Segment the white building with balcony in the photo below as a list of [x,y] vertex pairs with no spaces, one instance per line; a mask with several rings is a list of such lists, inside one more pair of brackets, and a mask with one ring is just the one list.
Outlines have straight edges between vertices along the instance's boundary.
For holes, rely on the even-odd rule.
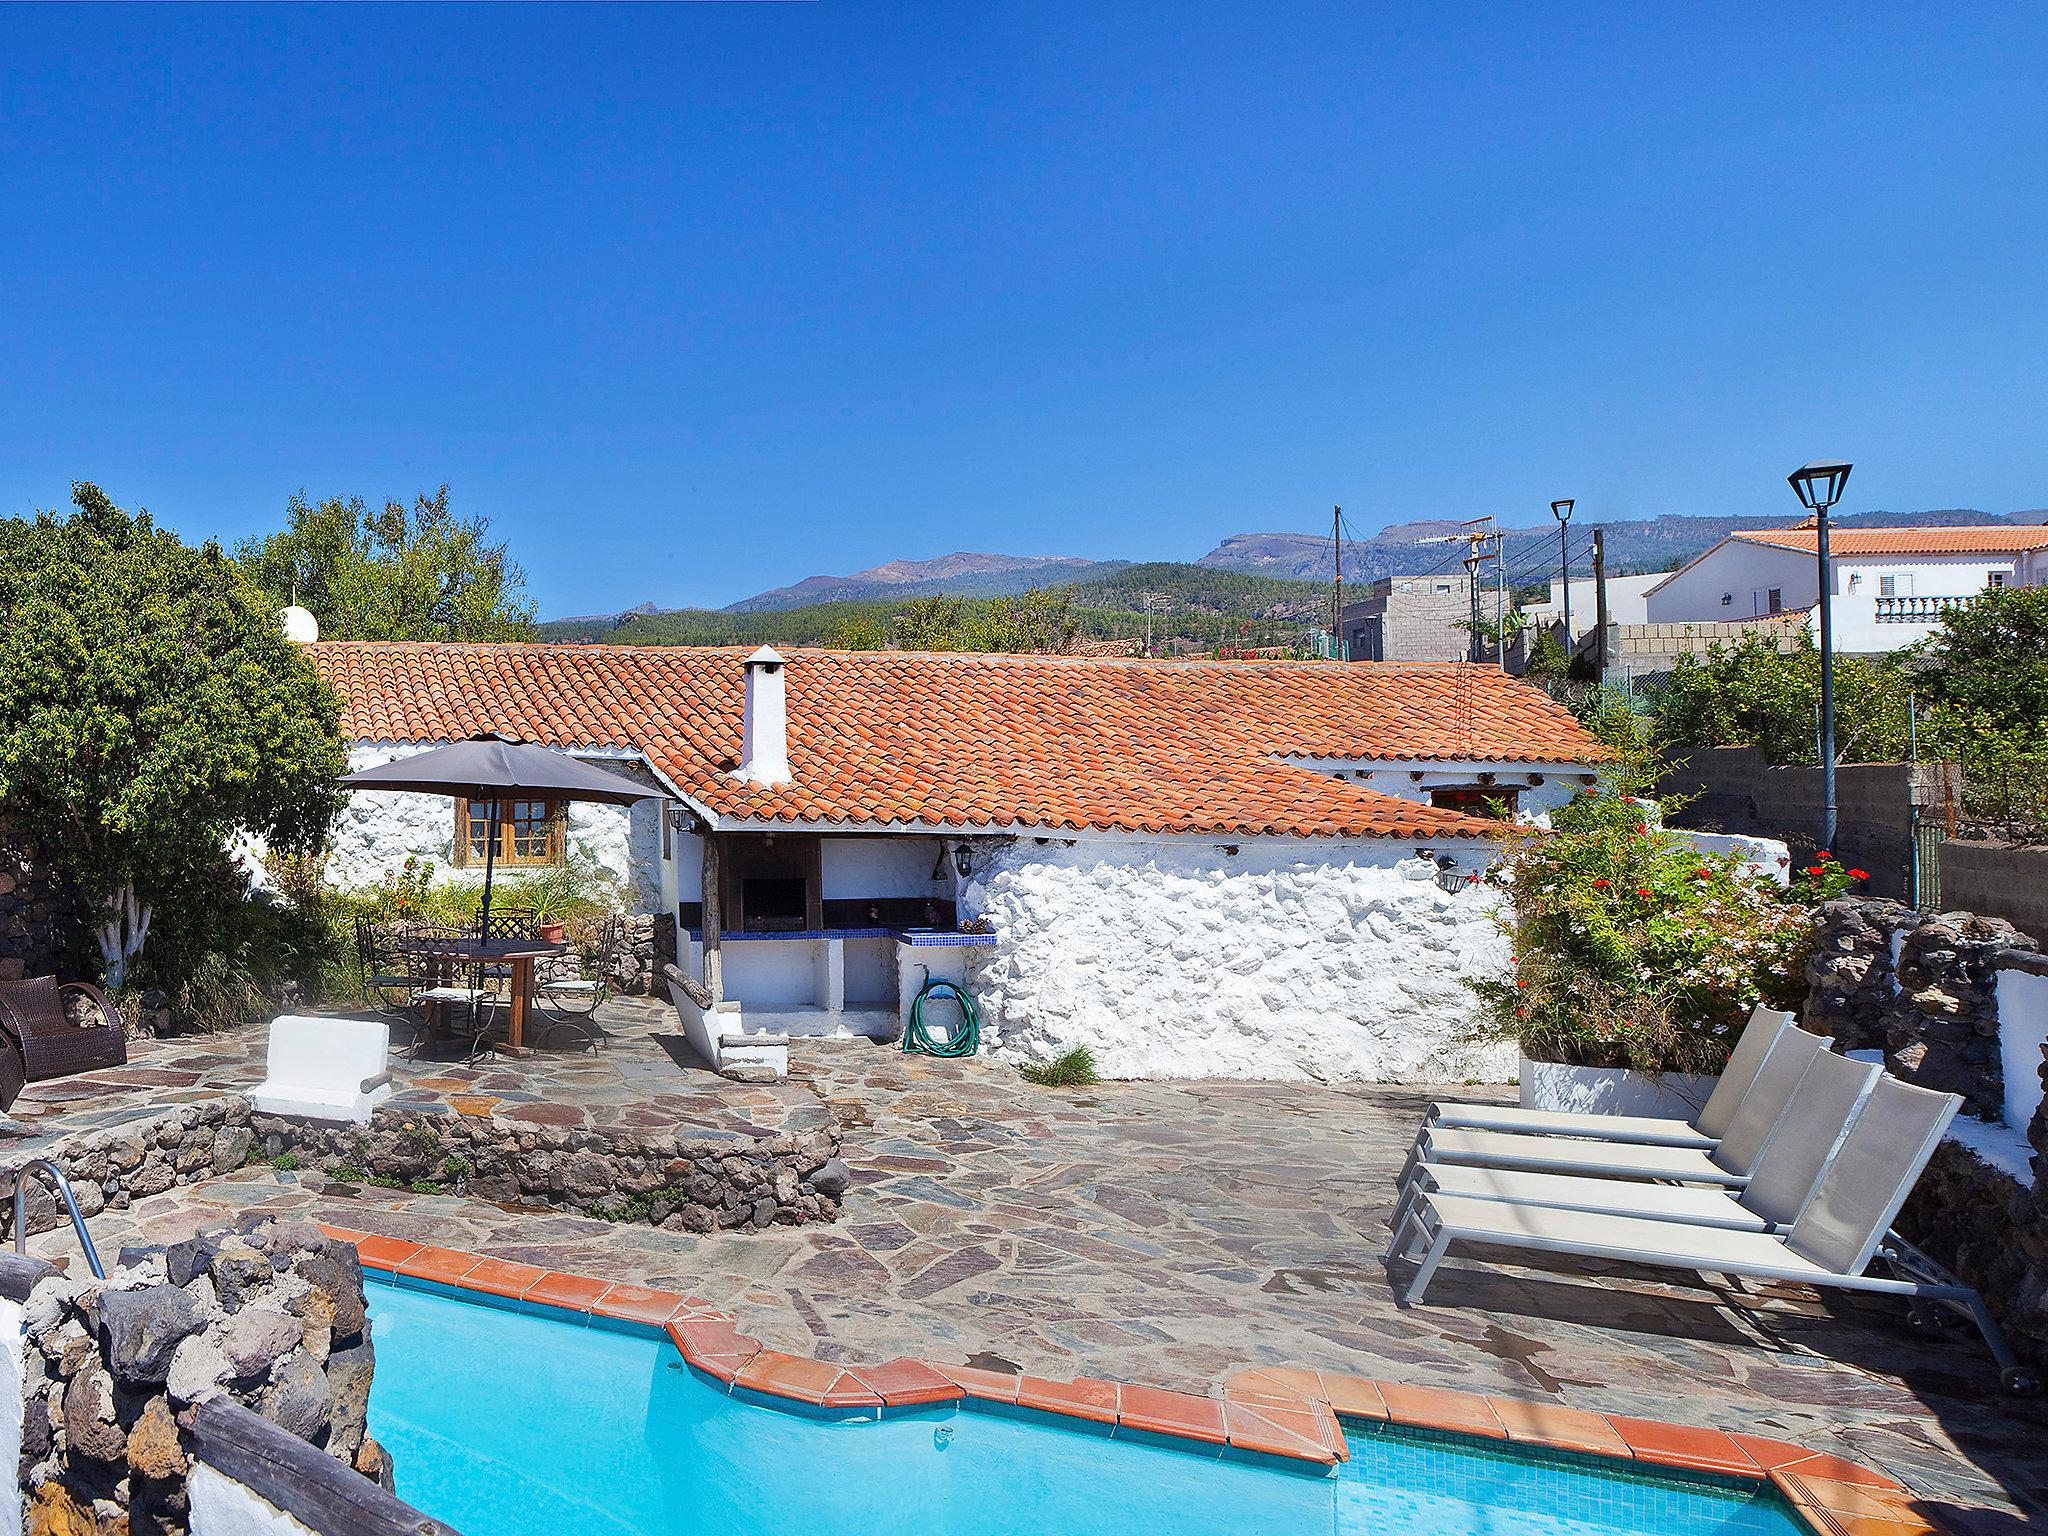
[[[2048,585],[2048,524],[1831,529],[1829,560],[1836,648],[1841,652],[1873,654],[1902,649],[1934,632],[1945,609],[1975,600],[1989,588]],[[1819,597],[1815,531],[1810,520],[1796,527],[1735,532],[1666,578],[1646,594],[1647,620],[1653,624],[1742,621],[1812,611]]]

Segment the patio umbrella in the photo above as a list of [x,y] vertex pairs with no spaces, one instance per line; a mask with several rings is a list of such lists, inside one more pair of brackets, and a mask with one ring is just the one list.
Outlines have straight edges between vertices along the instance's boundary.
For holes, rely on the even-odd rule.
[[486,799],[491,806],[480,927],[488,921],[499,823],[498,806],[502,798],[555,799],[625,805],[652,798],[665,798],[663,790],[647,788],[620,774],[586,763],[561,751],[503,735],[483,734],[437,749],[344,776],[339,782],[346,789],[438,794],[471,800]]

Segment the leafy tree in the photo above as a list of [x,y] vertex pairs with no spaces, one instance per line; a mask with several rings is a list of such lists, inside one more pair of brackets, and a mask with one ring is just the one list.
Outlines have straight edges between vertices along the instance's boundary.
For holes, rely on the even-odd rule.
[[872,614],[855,614],[841,619],[825,632],[822,643],[829,648],[848,650],[882,650],[888,647],[889,634],[886,622],[879,616]]
[[[1751,633],[1732,645],[1714,643],[1703,657],[1681,655],[1657,699],[1657,745],[1672,757],[1719,744],[1758,746],[1772,764],[1811,764],[1818,760],[1816,724],[1820,692],[1819,651],[1803,632],[1792,650],[1781,650],[1773,641]],[[1849,761],[1879,761],[1903,755],[1906,735],[1906,685],[1895,662],[1837,656],[1834,671],[1838,759]]]
[[1990,589],[1974,602],[1945,610],[1939,630],[1913,650],[1906,662],[1921,704],[1937,716],[1945,712],[2000,732],[2038,738],[2048,746],[2048,587]]
[[966,605],[961,598],[942,595],[913,598],[903,612],[895,617],[891,629],[900,647],[911,650],[934,651],[963,649],[962,639],[966,621]]
[[502,641],[533,639],[534,605],[524,596],[524,576],[502,542],[491,542],[486,517],[459,518],[449,507],[449,487],[444,484],[432,495],[420,494],[410,509],[393,500],[374,512],[359,498],[330,498],[311,504],[299,493],[288,503],[285,529],[239,547],[236,557],[249,578],[279,606],[294,600],[314,613],[325,639]]
[[1032,589],[1019,596],[992,598],[966,627],[961,648],[975,651],[1062,654],[1072,649],[1079,627],[1073,613],[1072,589]]
[[75,513],[0,523],[0,749],[0,796],[31,818],[50,859],[98,904],[98,944],[110,985],[120,987],[149,936],[155,909],[205,905],[223,886],[230,842],[256,837],[276,849],[310,849],[322,840],[338,804],[334,781],[345,765],[337,701],[282,631],[270,600],[250,586],[216,544],[191,548],[143,514],[126,514],[93,484],[74,486]]

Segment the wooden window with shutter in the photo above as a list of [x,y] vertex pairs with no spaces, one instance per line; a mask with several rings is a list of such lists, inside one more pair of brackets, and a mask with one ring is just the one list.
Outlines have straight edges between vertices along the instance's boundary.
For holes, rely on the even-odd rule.
[[[558,867],[566,862],[566,817],[564,803],[545,799],[509,798],[498,801],[496,865],[508,867]],[[487,861],[491,831],[491,802],[458,799],[455,804],[454,862],[457,867],[482,867]]]

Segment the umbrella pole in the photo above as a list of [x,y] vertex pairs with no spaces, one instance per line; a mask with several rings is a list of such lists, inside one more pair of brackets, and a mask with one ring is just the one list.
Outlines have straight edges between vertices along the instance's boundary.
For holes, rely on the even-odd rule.
[[479,938],[487,937],[494,873],[495,853],[499,838],[499,799],[495,795],[490,799],[489,828],[489,840],[487,844],[486,873],[479,919]]

